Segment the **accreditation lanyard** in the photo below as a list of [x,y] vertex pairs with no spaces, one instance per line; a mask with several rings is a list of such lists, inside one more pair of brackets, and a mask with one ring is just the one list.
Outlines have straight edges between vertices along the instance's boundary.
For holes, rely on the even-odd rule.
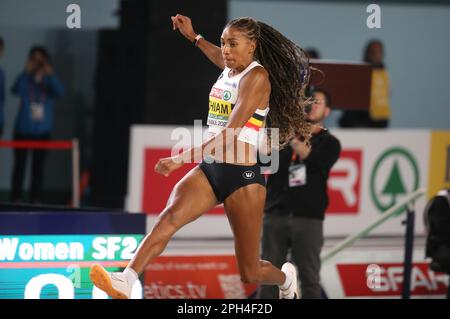
[[304,163],[300,162],[301,163],[296,163],[297,158],[298,156],[295,150],[293,148],[292,150],[293,153],[291,157],[291,161],[288,169],[289,173],[289,187],[297,187],[305,185],[307,180],[306,169],[306,167]]
[[30,81],[29,89],[30,105],[30,112],[31,120],[34,122],[40,122],[44,119],[45,113],[45,108],[44,108],[46,97],[46,93],[43,84],[39,86],[41,94],[40,95],[40,99],[37,98],[37,95],[35,91],[34,82]]

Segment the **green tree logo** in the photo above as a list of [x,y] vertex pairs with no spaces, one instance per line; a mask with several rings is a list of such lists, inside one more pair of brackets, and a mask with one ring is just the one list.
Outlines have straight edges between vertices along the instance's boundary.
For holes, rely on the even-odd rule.
[[396,159],[389,175],[389,177],[384,187],[383,186],[382,194],[385,195],[391,195],[391,203],[389,204],[389,208],[393,206],[396,202],[396,199],[398,195],[406,194],[406,190],[400,173],[398,162]]
[[227,101],[231,99],[231,92],[227,90],[226,91],[225,90],[223,94],[223,98],[226,102]]
[[[403,148],[396,147],[387,150],[378,158],[372,171],[370,182],[370,191],[372,199],[377,208],[382,212],[386,211],[397,203],[399,196],[415,191],[419,186],[419,171],[416,161],[410,152]],[[384,174],[380,174],[382,166],[388,173],[387,178],[383,179]],[[392,164],[386,169],[387,164],[393,160]],[[405,177],[408,177],[409,182],[405,183]],[[410,176],[406,175],[408,171],[411,172]]]

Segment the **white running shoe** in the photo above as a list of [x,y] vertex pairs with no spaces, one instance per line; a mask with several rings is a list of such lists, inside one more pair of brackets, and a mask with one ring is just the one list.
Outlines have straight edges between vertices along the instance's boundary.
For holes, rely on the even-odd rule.
[[129,284],[124,274],[120,272],[116,272],[110,273],[104,269],[100,264],[94,264],[91,268],[89,275],[91,280],[95,286],[107,293],[111,297],[115,299],[130,299],[132,287]]
[[292,263],[288,262],[284,263],[281,269],[285,274],[290,282],[291,282],[290,286],[286,289],[282,289],[280,288],[279,294],[279,298],[282,299],[300,299],[301,296],[298,281],[298,277],[297,268]]

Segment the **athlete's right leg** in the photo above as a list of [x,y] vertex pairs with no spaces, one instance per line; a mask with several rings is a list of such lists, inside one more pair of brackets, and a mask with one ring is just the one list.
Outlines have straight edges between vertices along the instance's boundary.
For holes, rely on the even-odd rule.
[[[193,169],[180,180],[174,188],[168,202],[167,206],[159,216],[152,230],[143,240],[137,250],[133,258],[128,265],[125,272],[130,271],[138,275],[144,271],[147,264],[153,259],[162,253],[172,236],[181,228],[185,225],[195,220],[205,212],[215,207],[218,203],[210,184],[202,170],[198,166]],[[110,275],[98,265],[91,269],[91,278],[95,285],[104,290],[113,297],[127,297],[111,288],[112,285]]]
[[171,195],[167,206],[159,216],[152,230],[140,245],[134,257],[129,264],[128,267],[132,268],[135,272],[139,274],[144,271],[146,265],[155,257],[161,254],[172,236],[177,231],[185,225],[195,220],[207,211],[215,207],[218,203],[216,197],[210,184],[202,170],[197,166],[178,182]]

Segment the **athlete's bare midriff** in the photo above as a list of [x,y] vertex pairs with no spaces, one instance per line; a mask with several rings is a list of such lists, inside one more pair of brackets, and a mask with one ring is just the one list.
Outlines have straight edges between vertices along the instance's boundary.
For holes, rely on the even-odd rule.
[[[233,143],[228,143],[228,147],[224,146],[222,147],[222,151],[216,149],[210,156],[216,160],[214,161],[238,165],[251,166],[257,163],[256,147],[251,144],[239,140],[235,136]],[[209,138],[215,135],[210,133]]]

